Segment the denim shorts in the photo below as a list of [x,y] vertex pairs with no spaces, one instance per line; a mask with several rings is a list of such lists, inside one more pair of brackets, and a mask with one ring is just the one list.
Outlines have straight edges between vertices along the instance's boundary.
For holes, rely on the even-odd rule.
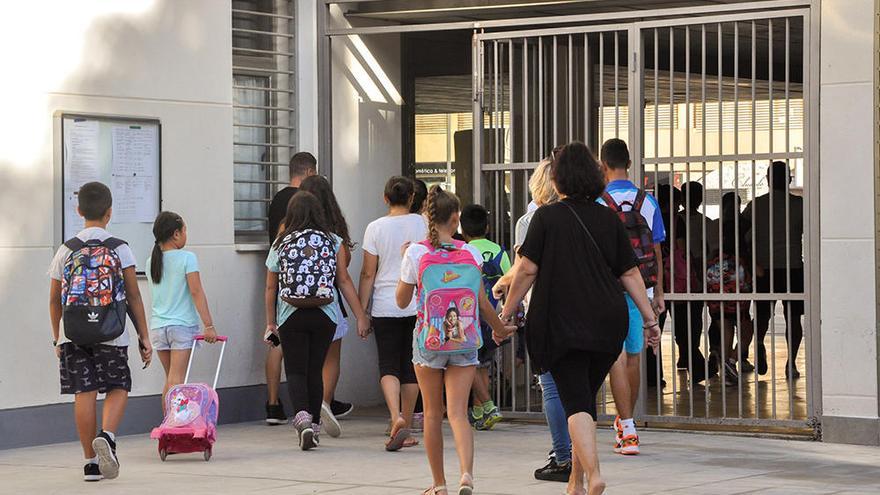
[[629,354],[640,354],[644,348],[645,341],[644,336],[643,319],[639,310],[630,296],[626,293],[625,297],[627,302],[629,314],[629,329],[624,344],[623,350]]
[[155,350],[159,351],[174,350],[187,350],[192,349],[194,341],[194,337],[199,334],[200,329],[198,325],[192,326],[171,325],[153,329],[150,331],[152,344]]
[[445,370],[450,366],[460,367],[473,366],[477,366],[481,363],[478,358],[478,351],[474,350],[469,352],[456,354],[448,354],[428,352],[422,351],[419,347],[417,338],[413,337],[413,356],[412,361],[414,365],[435,369]]

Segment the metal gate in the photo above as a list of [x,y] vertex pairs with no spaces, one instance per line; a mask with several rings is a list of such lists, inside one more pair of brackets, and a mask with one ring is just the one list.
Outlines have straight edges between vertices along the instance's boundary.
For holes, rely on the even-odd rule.
[[[660,201],[667,232],[664,254],[668,265],[667,312],[660,316],[665,328],[659,355],[644,353],[638,416],[644,422],[770,428],[809,432],[819,414],[816,351],[812,335],[818,332],[809,291],[815,259],[808,232],[816,195],[810,153],[810,24],[808,8],[616,24],[474,34],[474,163],[479,164],[473,186],[477,196],[492,213],[491,235],[501,244],[512,247],[515,221],[526,212],[529,201],[527,182],[531,171],[553,147],[577,139],[596,150],[609,137],[627,139],[634,162],[632,177]],[[525,351],[516,339],[502,351],[494,372],[494,397],[509,416],[541,414],[541,395]],[[616,413],[609,386],[599,396],[599,411],[609,419]],[[765,363],[767,368],[751,371],[751,366]],[[806,349],[797,352],[802,334]]]

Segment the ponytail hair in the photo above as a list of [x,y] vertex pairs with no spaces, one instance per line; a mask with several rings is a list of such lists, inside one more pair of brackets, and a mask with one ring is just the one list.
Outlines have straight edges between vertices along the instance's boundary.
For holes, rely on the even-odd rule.
[[184,223],[181,216],[173,212],[168,211],[164,211],[159,213],[153,224],[153,233],[155,240],[151,255],[150,272],[151,278],[153,283],[157,284],[161,282],[163,270],[163,252],[160,245],[173,237],[175,233],[184,227]]
[[408,178],[400,176],[393,176],[386,183],[384,191],[384,195],[390,206],[404,206],[409,208],[413,202],[415,185],[413,181]]
[[455,213],[459,212],[460,208],[460,201],[456,195],[443,190],[438,184],[431,188],[426,201],[427,202],[426,211],[428,219],[428,237],[430,242],[434,249],[438,249],[440,246],[439,234],[437,226],[447,223]]

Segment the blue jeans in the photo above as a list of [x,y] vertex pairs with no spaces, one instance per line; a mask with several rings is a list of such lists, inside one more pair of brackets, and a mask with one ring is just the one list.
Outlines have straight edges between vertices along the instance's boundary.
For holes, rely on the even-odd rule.
[[563,464],[571,461],[571,442],[568,430],[567,421],[567,416],[560,401],[556,385],[550,373],[548,372],[539,376],[539,382],[542,388],[543,404],[544,413],[551,433],[553,450],[558,464]]

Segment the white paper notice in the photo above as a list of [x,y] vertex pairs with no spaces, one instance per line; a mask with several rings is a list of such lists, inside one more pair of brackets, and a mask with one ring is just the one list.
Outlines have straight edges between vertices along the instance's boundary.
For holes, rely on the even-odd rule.
[[119,125],[112,128],[112,175],[119,176],[153,176],[157,161],[158,145],[156,141],[156,130],[152,127],[145,128],[134,125]]
[[76,119],[71,119],[65,127],[64,138],[64,152],[66,160],[64,171],[64,198],[65,202],[64,231],[65,237],[71,237],[81,230],[85,221],[78,214],[76,209],[78,204],[77,193],[80,187],[86,183],[100,180],[100,176],[98,160],[99,134],[99,122],[94,120]]
[[113,214],[115,222],[122,223],[152,222],[158,211],[158,191],[156,190],[158,165],[158,137],[156,128],[133,125],[117,125],[112,128],[111,190],[114,198]]
[[65,182],[74,190],[78,190],[81,185],[88,182],[98,180],[99,176],[98,165],[98,143],[99,121],[74,120],[65,133],[65,150],[67,158],[67,163],[65,169],[67,175]]
[[157,192],[154,188],[154,177],[141,177],[113,176],[111,182],[111,190],[114,198],[113,209],[113,221],[117,223],[153,222],[158,209],[157,198]]

